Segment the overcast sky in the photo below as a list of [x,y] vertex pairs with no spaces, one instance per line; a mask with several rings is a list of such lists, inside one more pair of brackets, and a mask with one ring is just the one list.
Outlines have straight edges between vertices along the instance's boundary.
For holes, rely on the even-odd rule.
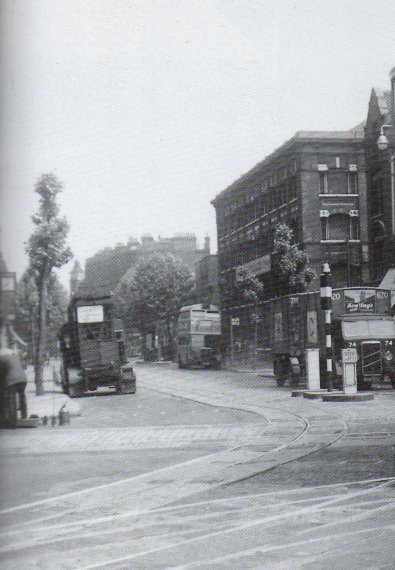
[[[9,268],[20,276],[27,264],[23,246],[32,231],[31,216],[38,206],[33,186],[40,173],[53,171],[64,184],[60,207],[70,224],[69,242],[75,255],[82,263],[99,249],[147,233],[168,238],[176,232],[194,232],[201,243],[207,232],[216,251],[215,211],[209,202],[222,190],[299,130],[347,130],[365,119],[372,86],[389,88],[389,71],[395,64],[395,0],[129,0],[1,0],[2,49],[1,76],[2,147],[1,152],[1,246]],[[66,284],[71,263],[60,274]]]

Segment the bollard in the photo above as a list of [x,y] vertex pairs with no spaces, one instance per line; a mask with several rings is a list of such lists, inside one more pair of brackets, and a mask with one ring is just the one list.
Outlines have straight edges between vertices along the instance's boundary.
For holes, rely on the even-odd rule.
[[48,424],[48,418],[45,414],[45,416],[43,416],[42,421],[42,425],[45,426]]
[[55,416],[51,416],[51,426],[54,427],[56,426],[57,417]]
[[67,422],[67,413],[64,409],[63,406],[59,411],[58,418],[59,422],[59,426],[62,426],[66,424]]
[[307,389],[311,391],[320,391],[320,369],[319,352],[319,348],[311,348],[305,350],[306,356],[306,379]]

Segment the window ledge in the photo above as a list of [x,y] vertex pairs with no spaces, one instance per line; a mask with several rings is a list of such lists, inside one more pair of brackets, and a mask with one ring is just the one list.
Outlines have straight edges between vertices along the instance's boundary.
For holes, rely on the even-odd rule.
[[359,196],[359,194],[349,193],[338,194],[328,193],[320,193],[319,195],[320,199],[322,197],[328,198],[326,197],[332,197],[336,198],[341,197],[341,198],[348,197],[354,198]]
[[361,240],[359,239],[339,240],[332,240],[330,239],[326,240],[322,240],[321,238],[320,242],[323,243],[331,243],[335,244],[346,243],[360,243]]

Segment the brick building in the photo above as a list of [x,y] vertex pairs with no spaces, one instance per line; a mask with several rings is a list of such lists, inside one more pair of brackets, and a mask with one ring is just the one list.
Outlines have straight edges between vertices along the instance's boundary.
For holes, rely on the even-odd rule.
[[[389,269],[395,267],[395,207],[394,172],[391,173],[391,163],[394,170],[395,136],[395,130],[393,126],[394,108],[394,97],[395,67],[390,74],[392,86],[392,90],[385,90],[374,88],[371,93],[368,110],[365,132],[368,219],[371,259],[371,282],[378,285]],[[385,126],[382,132],[387,137],[390,144],[386,150],[380,150],[377,144],[383,125]]]
[[[300,132],[222,192],[212,202],[216,211],[218,239],[218,259],[224,334],[229,343],[231,317],[237,325],[231,334],[237,342],[248,344],[255,324],[257,309],[247,305],[235,288],[235,277],[237,269],[241,267],[261,280],[264,285],[263,297],[268,298],[280,294],[276,257],[273,253],[273,236],[276,225],[283,222],[293,229],[296,240],[309,256],[311,266],[320,274],[322,263],[325,259],[331,264],[334,286],[358,285],[369,280],[365,166],[363,130],[361,126],[349,131],[331,132]],[[258,344],[263,347],[268,341],[266,315],[258,314],[259,324]],[[312,288],[319,288],[318,281],[312,284]]]

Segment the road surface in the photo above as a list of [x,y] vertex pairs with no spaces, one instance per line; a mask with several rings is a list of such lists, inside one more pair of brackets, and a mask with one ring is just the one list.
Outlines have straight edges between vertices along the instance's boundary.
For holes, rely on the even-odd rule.
[[234,568],[383,569],[395,567],[393,539],[395,522],[394,425],[394,391],[379,392],[372,402],[333,403],[291,398],[289,388],[275,388],[273,378],[222,371],[178,370],[173,364],[137,366],[138,390],[135,395],[112,395],[108,393],[81,399],[84,414],[65,427],[4,431],[1,435],[1,568],[6,569],[69,569]]

